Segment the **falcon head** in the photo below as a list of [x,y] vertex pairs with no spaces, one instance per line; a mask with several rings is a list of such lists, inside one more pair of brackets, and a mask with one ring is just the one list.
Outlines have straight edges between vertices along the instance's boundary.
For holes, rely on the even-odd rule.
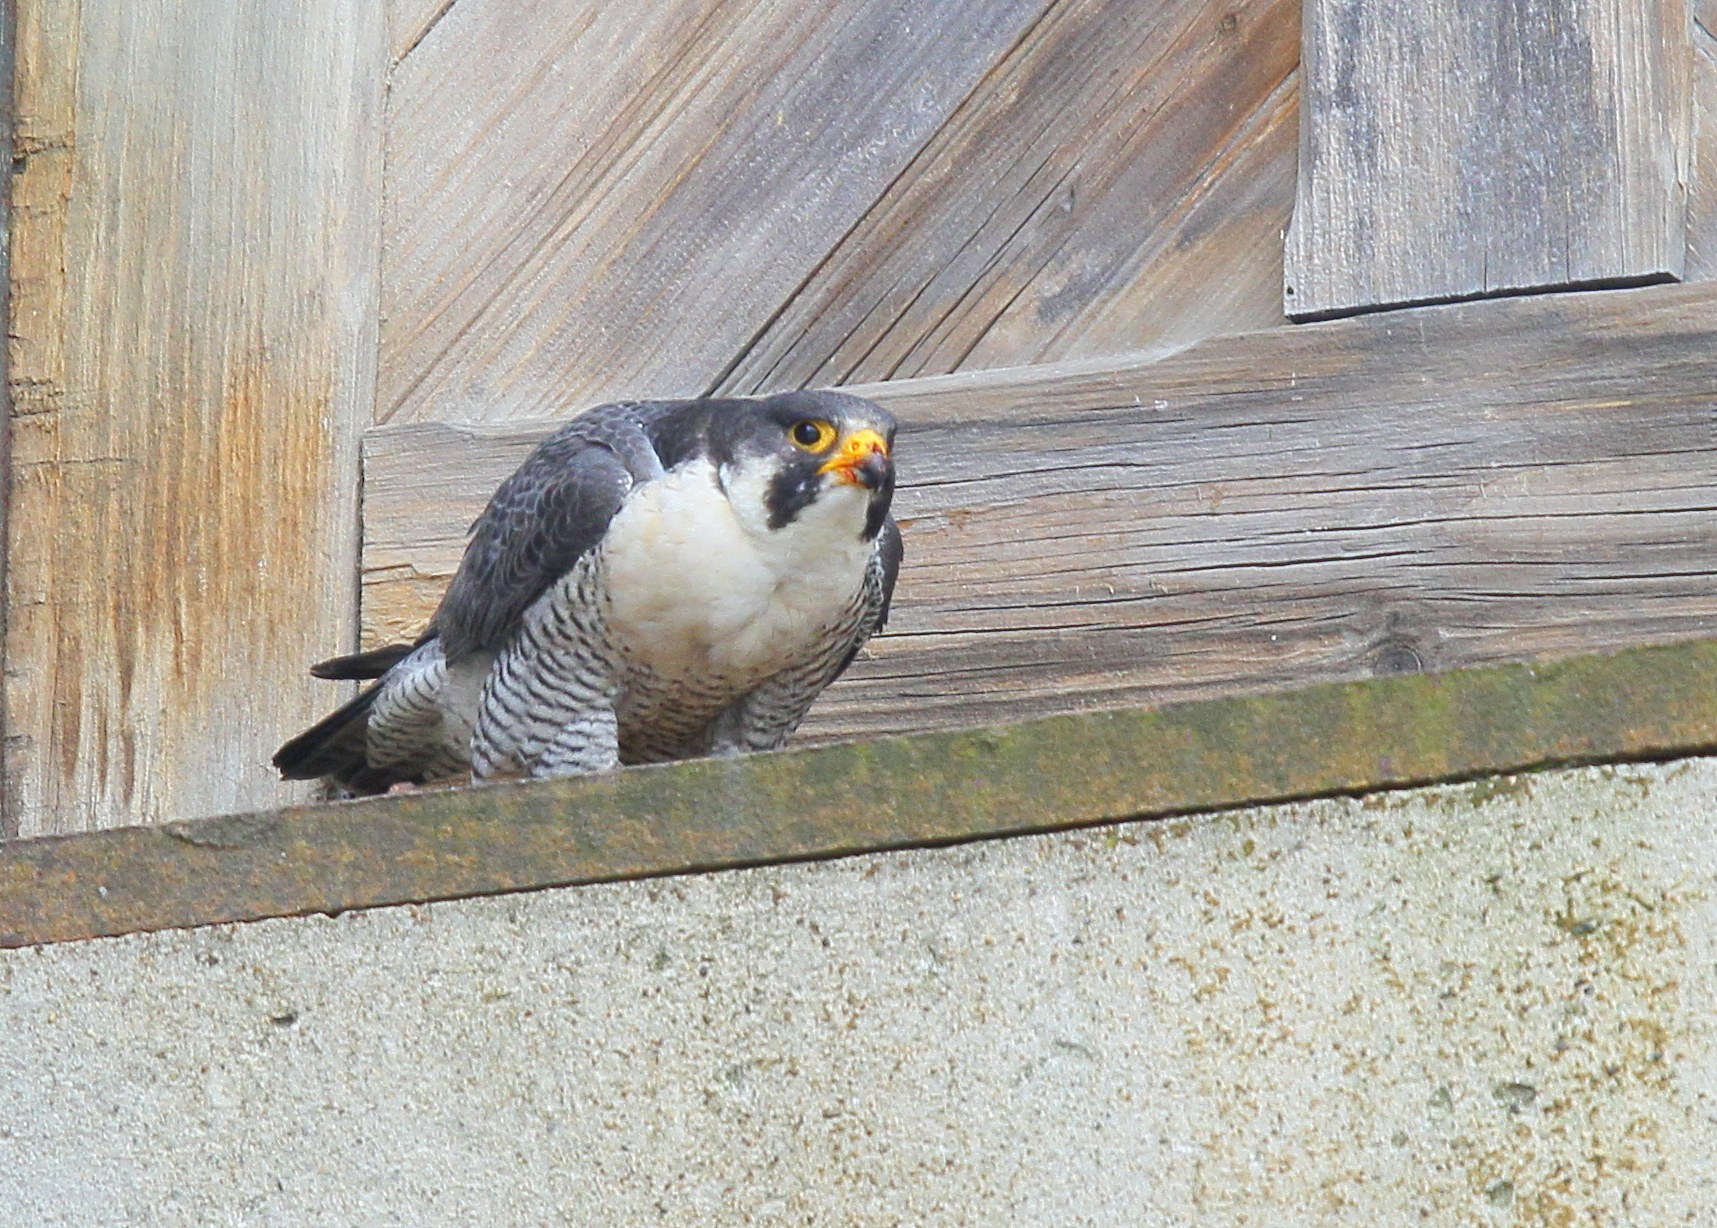
[[711,422],[711,444],[720,483],[741,519],[755,533],[777,534],[791,526],[812,523],[835,533],[850,527],[860,541],[873,541],[886,520],[895,484],[891,452],[897,425],[892,416],[875,404],[850,394],[827,391],[794,391],[748,402],[737,412],[721,415]]

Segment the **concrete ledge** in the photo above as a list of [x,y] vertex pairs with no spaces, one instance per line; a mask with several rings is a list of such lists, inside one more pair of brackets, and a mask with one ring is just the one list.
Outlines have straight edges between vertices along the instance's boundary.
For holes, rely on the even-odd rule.
[[12,947],[139,931],[459,897],[944,843],[1290,799],[1370,791],[1550,765],[1676,757],[1717,747],[1717,642],[1699,642],[1539,664],[1387,678],[1259,697],[1053,718],[963,733],[922,735],[737,759],[628,770],[593,778],[485,787],[0,844],[0,946]]
[[36,1227],[240,1225],[697,1225],[839,1224],[853,1228],[1106,1225],[1325,1228],[1711,1224],[1717,1192],[1717,759],[1566,771],[827,861],[85,941],[0,953],[0,1219]]

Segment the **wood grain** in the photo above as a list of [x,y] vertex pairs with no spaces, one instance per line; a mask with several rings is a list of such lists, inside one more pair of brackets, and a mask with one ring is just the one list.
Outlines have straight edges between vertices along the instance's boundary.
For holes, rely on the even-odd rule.
[[1279,295],[1280,242],[1295,192],[1299,0],[1072,0],[1058,5],[1017,44],[739,357],[720,389],[746,392],[992,368],[1183,344],[1201,337],[1283,324]]
[[14,448],[8,541],[4,809],[25,835],[222,812],[281,796],[265,762],[273,742],[326,701],[302,675],[304,659],[353,624],[358,425],[368,420],[373,376],[380,99],[386,48],[374,6],[326,0],[284,7],[255,0],[86,0],[80,5],[20,4],[10,364]]
[[385,0],[388,43],[391,63],[396,65],[414,52],[440,19],[452,8],[456,0]]
[[1670,279],[1683,272],[1689,16],[1686,0],[1580,0],[1472,5],[1459,0],[1306,0],[1302,88],[1304,103],[1299,189],[1285,257],[1284,308],[1295,318],[1515,291]]
[[[1062,711],[1247,693],[1371,675],[1582,652],[1717,633],[1717,412],[1717,286],[1536,297],[1422,309],[1208,341],[1164,360],[1101,360],[861,387],[901,417],[899,505],[908,549],[890,629],[814,709],[801,740],[949,727]],[[548,424],[458,428],[431,424],[379,428],[366,439],[365,643],[397,639],[421,626],[458,558],[465,526]]]
[[581,0],[459,0],[401,64],[392,81],[388,119],[389,171],[378,411],[383,420],[498,420],[559,412],[569,404],[620,395],[694,394],[707,388],[1052,1],[857,0],[811,5],[792,0],[661,0],[643,7]]
[[[11,472],[11,423],[14,412],[10,387],[0,379],[0,575],[5,565],[4,554],[7,532],[9,482],[3,477]],[[8,285],[12,279],[11,236],[13,232],[15,174],[0,185],[0,233],[7,235],[7,242],[0,244],[0,285]],[[19,156],[14,93],[8,89],[0,100],[0,150],[6,165],[16,167]],[[0,78],[10,81],[16,78],[16,23],[13,9],[0,10]],[[7,616],[7,604],[0,586],[0,721],[5,720],[7,679],[3,666]],[[18,815],[8,812],[0,785],[0,842],[19,835]],[[0,335],[12,336],[11,321],[14,311],[11,293],[0,294]],[[7,744],[4,727],[0,725],[0,783],[7,779]]]
[[1687,252],[1684,278],[1689,281],[1717,279],[1717,0],[1702,0],[1696,7],[1690,60],[1692,137],[1689,152],[1687,207]]

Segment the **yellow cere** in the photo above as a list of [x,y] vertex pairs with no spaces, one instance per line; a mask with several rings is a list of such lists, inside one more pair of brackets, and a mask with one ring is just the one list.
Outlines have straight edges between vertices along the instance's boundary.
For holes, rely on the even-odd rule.
[[877,431],[867,428],[853,432],[846,440],[840,450],[820,467],[819,472],[826,472],[837,469],[851,471],[861,464],[872,454],[879,453],[886,456],[888,452],[887,442]]

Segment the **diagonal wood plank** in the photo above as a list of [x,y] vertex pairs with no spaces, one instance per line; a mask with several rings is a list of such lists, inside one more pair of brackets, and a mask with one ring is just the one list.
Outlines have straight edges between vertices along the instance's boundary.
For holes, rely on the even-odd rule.
[[586,0],[458,0],[400,65],[392,83],[388,121],[389,175],[378,410],[382,419],[496,420],[551,413],[570,398],[695,393],[705,388],[873,202],[1052,0],[798,3],[793,0],[666,0],[641,7]]
[[358,430],[371,418],[376,227],[379,219],[379,113],[385,60],[380,22],[368,6],[325,0],[286,7],[247,0],[85,0],[79,5],[21,5],[9,381],[14,415],[8,535],[4,809],[24,835],[223,812],[280,796],[267,749],[322,702],[301,665],[353,624]]
[[[1060,711],[1242,693],[1387,673],[1587,651],[1717,633],[1717,412],[1717,286],[1483,301],[1207,341],[1166,359],[1099,360],[861,387],[902,418],[900,508],[908,549],[891,628],[813,710],[805,739],[955,726]],[[524,423],[477,428],[424,424],[378,428],[366,440],[365,642],[399,638],[418,629],[458,560],[464,531],[494,486],[550,426]]]
[[747,392],[813,384],[848,383],[1042,362],[1176,344],[1283,323],[1279,297],[1280,239],[1292,202],[1296,161],[1300,0],[1069,0],[1029,32],[738,358],[719,388]]
[[1525,290],[1671,279],[1683,270],[1689,17],[1687,0],[1548,0],[1542,3],[1467,4],[1462,0],[1306,0],[1300,186],[1285,256],[1284,307],[1295,318]]

